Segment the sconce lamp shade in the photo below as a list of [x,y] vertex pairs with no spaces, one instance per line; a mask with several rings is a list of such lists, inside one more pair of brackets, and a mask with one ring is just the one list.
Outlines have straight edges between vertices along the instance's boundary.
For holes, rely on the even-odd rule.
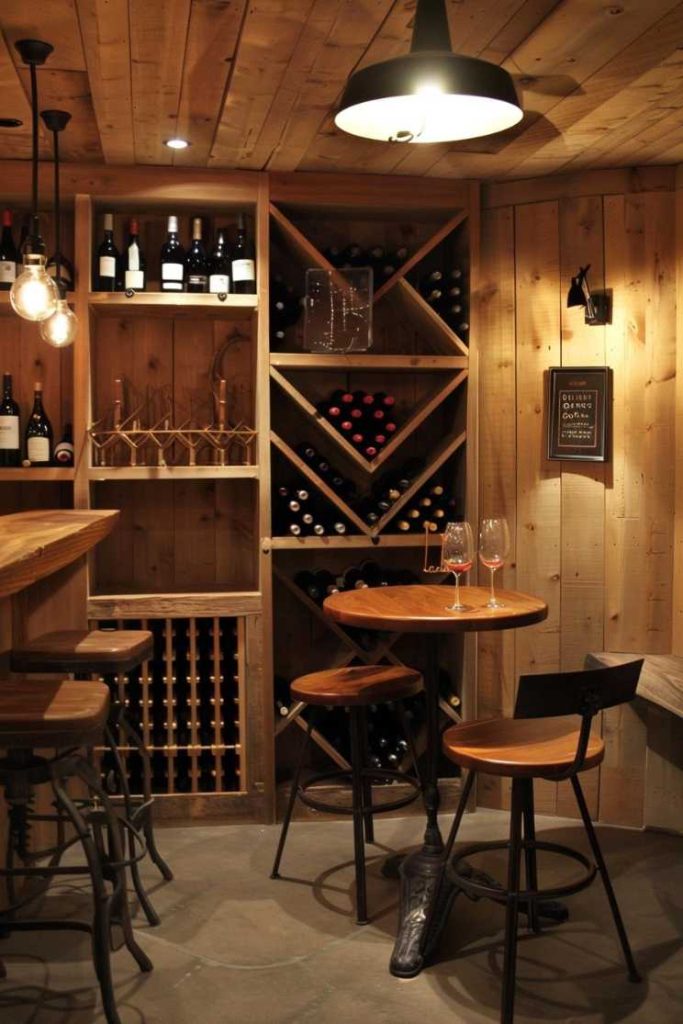
[[585,277],[585,271],[581,268],[579,274],[571,279],[571,283],[568,294],[567,301],[567,307],[570,308],[580,306],[586,307],[586,297],[584,293],[583,284]]
[[477,138],[505,130],[518,123],[523,115],[512,79],[504,69],[479,59],[459,56],[449,52],[415,52],[405,56],[369,66],[353,74],[347,84],[335,122],[338,127],[350,134],[374,140],[415,143],[436,143]]
[[362,68],[351,75],[346,85],[334,123],[345,132],[371,140],[414,143],[433,143],[457,141],[485,136],[510,128],[522,120],[523,114],[511,76],[501,67],[479,59],[452,53],[445,0],[417,0],[410,54]]

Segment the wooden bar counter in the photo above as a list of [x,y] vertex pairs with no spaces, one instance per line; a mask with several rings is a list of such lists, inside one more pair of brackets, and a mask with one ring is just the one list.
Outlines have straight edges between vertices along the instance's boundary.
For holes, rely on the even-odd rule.
[[[87,590],[86,553],[110,533],[117,521],[119,512],[111,510],[35,510],[0,517],[0,681],[9,676],[9,655],[12,645],[48,630],[71,628],[84,628],[87,624],[86,606]],[[6,812],[4,802],[0,800],[0,849],[5,850]]]

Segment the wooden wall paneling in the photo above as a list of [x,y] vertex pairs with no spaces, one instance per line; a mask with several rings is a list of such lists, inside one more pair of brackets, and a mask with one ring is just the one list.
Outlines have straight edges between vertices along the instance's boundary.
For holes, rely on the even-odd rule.
[[[672,654],[683,655],[683,475],[677,458],[675,470],[674,521],[673,600],[672,607]],[[675,450],[677,454],[683,451],[683,342],[683,302],[677,301],[676,339],[675,414]],[[676,296],[683,295],[683,188],[678,187],[675,194],[676,245]]]
[[216,516],[216,487],[220,485],[215,481],[188,481],[173,481],[173,509],[166,510],[172,514],[174,556],[172,585],[168,589],[184,591],[212,589],[222,586],[222,579],[217,575],[216,554],[216,532],[219,526]]
[[671,166],[637,166],[615,169],[585,170],[537,179],[533,178],[482,184],[482,209],[533,202],[566,199],[578,196],[605,195],[622,195],[654,191],[672,192],[676,187],[676,168]]
[[[182,72],[190,13],[191,0],[167,0],[161,5],[149,3],[145,0],[129,0],[129,11],[131,46],[131,76],[134,119],[135,163],[140,164],[171,164],[172,151],[162,144],[175,128],[180,96]],[[182,53],[182,61],[177,58]]]
[[[517,433],[517,468],[516,587],[543,598],[549,605],[548,619],[540,625],[519,630],[516,639],[516,673],[552,671],[559,667],[560,596],[561,553],[560,549],[561,485],[559,465],[545,460],[544,374],[548,367],[560,363],[560,312],[558,300],[560,285],[559,226],[558,203],[522,205],[515,212],[516,276]],[[536,786],[538,810],[553,813],[556,805],[556,783],[541,783]]]
[[[480,348],[479,409],[479,511],[481,518],[505,514],[510,526],[512,545],[509,564],[505,569],[506,587],[516,587],[516,460],[517,456],[515,286],[515,215],[512,206],[483,212],[482,223],[480,300],[479,307]],[[478,634],[477,718],[509,716],[513,713],[516,685],[515,642],[516,630]],[[483,776],[478,780],[477,801],[484,806],[502,807],[509,799],[510,784],[496,776]]]
[[668,654],[671,642],[673,495],[674,484],[671,460],[674,438],[675,340],[675,209],[672,195],[645,195],[636,197],[606,199],[606,279],[614,289],[615,325],[608,335],[609,355],[616,372],[613,484],[607,495],[608,524],[606,649]]
[[97,0],[75,0],[94,111],[96,117],[104,160],[109,164],[134,163],[133,109],[130,66],[130,27],[128,15],[128,0],[109,0],[108,4]]
[[[600,649],[604,642],[605,526],[605,491],[606,465],[601,463],[563,462],[561,466],[561,592],[560,615],[560,667],[564,672],[583,668],[587,652]],[[596,292],[604,287],[603,197],[581,197],[560,200],[560,217],[562,356],[562,366],[605,366],[605,328],[586,325],[583,308],[566,308],[566,296],[571,279],[582,265],[591,264],[589,282]],[[593,817],[598,814],[599,767],[582,776],[582,786]],[[569,783],[558,785],[557,813],[575,818],[579,812]]]

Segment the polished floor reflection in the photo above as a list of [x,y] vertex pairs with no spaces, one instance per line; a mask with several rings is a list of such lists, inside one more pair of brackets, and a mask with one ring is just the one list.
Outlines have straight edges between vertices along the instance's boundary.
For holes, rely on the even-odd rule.
[[[370,925],[355,926],[350,888],[353,884],[352,841],[347,822],[294,823],[278,883],[268,878],[277,836],[275,827],[239,826],[180,828],[162,830],[160,844],[172,863],[177,881],[163,886],[152,869],[147,879],[162,920],[161,927],[150,929],[139,913],[136,918],[138,940],[156,964],[153,975],[140,976],[125,951],[113,961],[120,1015],[124,1024],[343,1024],[351,1019],[363,1024],[475,1024],[498,1021],[503,913],[499,907],[459,899],[455,906],[439,960],[413,981],[396,981],[387,971],[396,921],[397,886],[379,873],[385,852],[408,848],[420,841],[420,818],[378,820],[376,831],[379,845],[368,852]],[[678,1024],[683,1018],[683,838],[602,828],[600,834],[637,959],[646,980],[638,987],[626,981],[605,897],[597,885],[570,901],[571,922],[520,942],[516,1024],[544,1021],[578,1024]],[[14,936],[0,945],[9,977],[0,983],[0,1019],[3,1024],[97,1024],[103,1021],[85,935],[75,934]],[[461,835],[466,842],[503,835],[508,815],[481,811],[467,818]],[[573,822],[539,817],[538,827],[546,839],[583,846],[585,838]],[[85,906],[78,890],[61,887],[58,899],[76,914]],[[504,860],[491,855],[485,866],[500,875]],[[554,877],[551,863],[544,878]]]

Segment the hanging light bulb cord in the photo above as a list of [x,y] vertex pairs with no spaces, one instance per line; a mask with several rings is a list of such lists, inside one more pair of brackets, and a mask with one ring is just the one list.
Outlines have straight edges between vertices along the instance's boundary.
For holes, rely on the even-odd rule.
[[39,251],[36,246],[36,240],[40,238],[38,211],[38,140],[37,79],[36,65],[32,62],[30,66],[30,70],[32,105],[32,147],[33,151],[32,170],[32,228],[29,236],[33,251]]
[[64,283],[63,285],[60,272],[61,262],[61,239],[60,216],[61,205],[60,192],[60,174],[59,170],[60,166],[59,151],[59,132],[54,130],[53,135],[54,169],[54,215],[55,225],[54,229],[55,235],[55,280],[61,300],[66,297]]

